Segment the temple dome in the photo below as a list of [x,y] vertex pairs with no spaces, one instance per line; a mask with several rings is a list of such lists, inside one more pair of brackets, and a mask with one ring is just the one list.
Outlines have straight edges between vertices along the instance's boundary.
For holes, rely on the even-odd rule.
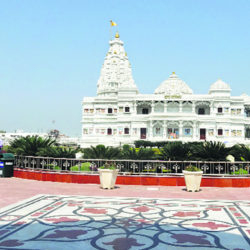
[[221,80],[220,78],[219,80],[218,80],[210,86],[210,91],[213,90],[213,91],[216,90],[230,90],[231,92],[231,89],[229,85]]
[[229,85],[221,80],[220,78],[219,80],[218,80],[211,85],[209,90],[209,94],[216,92],[231,92],[231,89]]
[[168,79],[162,82],[158,88],[157,87],[154,93],[157,94],[162,94],[174,96],[172,95],[194,94],[191,88],[183,81],[173,72]]

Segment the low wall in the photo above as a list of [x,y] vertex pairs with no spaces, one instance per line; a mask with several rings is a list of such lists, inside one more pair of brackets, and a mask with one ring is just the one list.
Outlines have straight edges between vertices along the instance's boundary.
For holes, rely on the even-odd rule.
[[[39,171],[35,170],[14,169],[14,177],[28,179],[43,181],[62,182],[71,183],[88,184],[86,183],[100,184],[99,178],[99,174],[87,174],[68,172]],[[139,175],[141,176],[133,175],[119,175],[117,178],[116,184],[121,185],[142,185],[165,186],[185,186],[185,181],[183,176],[147,176]],[[250,187],[250,177],[219,177],[203,176],[201,183],[201,187]]]

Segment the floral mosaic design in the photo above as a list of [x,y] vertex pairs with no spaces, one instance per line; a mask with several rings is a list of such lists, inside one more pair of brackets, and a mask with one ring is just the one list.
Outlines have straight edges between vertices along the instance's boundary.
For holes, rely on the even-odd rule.
[[0,249],[96,249],[132,250],[153,249],[216,249],[245,250],[250,249],[250,201],[220,201],[204,200],[125,198],[101,197],[67,196],[39,195],[15,205],[0,210]]

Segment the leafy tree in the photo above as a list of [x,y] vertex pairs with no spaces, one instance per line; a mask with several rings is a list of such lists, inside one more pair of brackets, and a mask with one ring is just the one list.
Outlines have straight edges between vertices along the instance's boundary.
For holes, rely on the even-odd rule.
[[105,147],[104,145],[97,145],[96,147],[92,146],[89,148],[87,148],[83,149],[84,157],[86,159],[119,159],[121,155],[121,151],[119,148],[113,147],[108,147],[110,146]]
[[218,142],[214,142],[210,141],[202,144],[194,144],[191,149],[191,157],[193,160],[210,161],[226,161],[226,157],[229,155],[230,149],[231,148],[227,148],[224,143]]
[[17,138],[13,141],[10,143],[10,147],[8,149],[9,152],[19,155],[28,156],[37,156],[39,155],[39,151],[47,149],[51,147],[55,144],[55,140],[50,138],[43,138],[36,135],[37,136],[29,136],[18,138]]

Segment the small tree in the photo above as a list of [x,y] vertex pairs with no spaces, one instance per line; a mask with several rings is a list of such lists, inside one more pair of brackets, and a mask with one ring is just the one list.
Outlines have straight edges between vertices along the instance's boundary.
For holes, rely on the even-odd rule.
[[29,136],[18,138],[17,138],[13,141],[10,143],[10,147],[8,149],[9,152],[19,155],[28,156],[37,156],[39,155],[39,151],[48,149],[55,145],[55,140],[50,138],[43,138],[36,135],[37,136]]
[[103,145],[97,145],[96,147],[92,146],[89,148],[87,148],[83,149],[84,157],[84,158],[89,159],[118,159],[121,155],[121,151],[119,148],[111,147],[106,147]]
[[159,158],[163,160],[180,160],[178,161],[187,160],[189,157],[189,152],[190,154],[189,146],[186,144],[182,144],[182,142],[173,142],[166,144],[160,149],[160,153]]
[[153,150],[150,148],[138,148],[140,149],[133,148],[129,148],[125,147],[127,148],[123,148],[122,154],[122,158],[124,159],[139,160],[150,160],[154,159],[155,154]]
[[193,160],[210,161],[226,161],[226,157],[227,157],[230,151],[230,148],[226,148],[225,144],[220,142],[214,142],[210,141],[202,144],[194,144],[191,149],[191,157]]

